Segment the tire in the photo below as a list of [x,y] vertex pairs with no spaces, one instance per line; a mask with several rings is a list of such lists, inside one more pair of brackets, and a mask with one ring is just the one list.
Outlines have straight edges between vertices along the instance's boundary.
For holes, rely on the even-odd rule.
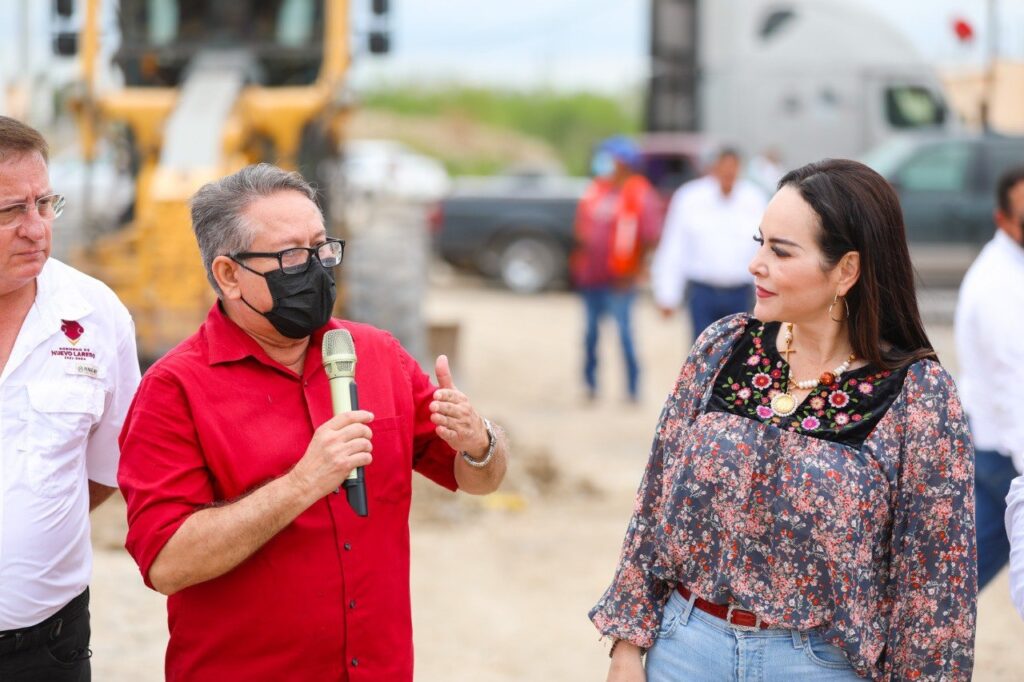
[[505,287],[514,292],[522,294],[530,294],[539,292],[551,287],[564,273],[566,266],[566,257],[562,249],[548,238],[535,235],[522,235],[511,238],[499,251],[498,275]]

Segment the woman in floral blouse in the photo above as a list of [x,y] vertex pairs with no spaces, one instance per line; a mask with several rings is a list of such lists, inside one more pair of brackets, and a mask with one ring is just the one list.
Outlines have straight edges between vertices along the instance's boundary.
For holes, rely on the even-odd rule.
[[590,614],[598,629],[614,641],[609,681],[756,680],[970,680],[972,668],[976,604],[973,449],[954,384],[937,359],[920,321],[901,211],[893,190],[879,175],[855,161],[829,160],[797,169],[784,177],[755,237],[762,246],[749,266],[758,289],[754,314],[721,319],[698,338],[663,411],[613,583]]

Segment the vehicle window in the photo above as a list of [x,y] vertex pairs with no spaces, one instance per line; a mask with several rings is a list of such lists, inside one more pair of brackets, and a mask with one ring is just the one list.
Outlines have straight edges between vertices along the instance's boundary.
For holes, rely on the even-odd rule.
[[179,27],[179,19],[177,3],[175,0],[148,0],[147,25],[148,41],[151,45],[160,46],[169,44],[177,35]]
[[987,164],[989,183],[993,187],[1001,175],[1011,168],[1024,167],[1024,144],[1017,140],[1001,140],[987,145]]
[[316,0],[142,0],[120,3],[117,14],[122,39],[113,60],[122,69],[126,84],[132,86],[156,86],[179,85],[187,73],[188,64],[200,51],[211,48],[243,48],[258,62],[259,68],[254,70],[259,85],[309,85],[316,80],[323,57],[324,23],[324,3]]
[[964,143],[945,143],[926,148],[913,157],[900,171],[897,180],[902,189],[912,191],[953,192],[963,190],[966,184],[967,172],[971,154],[971,147]]
[[915,144],[914,140],[906,137],[895,136],[865,153],[860,160],[880,174],[888,178],[892,177],[907,158],[914,151]]
[[776,37],[783,28],[793,22],[797,17],[796,12],[790,9],[778,9],[770,12],[765,18],[762,24],[759,32],[761,39],[766,41]]
[[147,47],[159,46],[206,45],[213,44],[233,47],[242,46],[265,48],[276,45],[298,47],[320,39],[323,33],[320,5],[312,0],[147,0],[144,4],[121,9],[119,14],[123,39],[125,43]]
[[891,126],[898,129],[909,129],[941,125],[946,119],[946,108],[942,101],[932,91],[925,87],[916,85],[905,85],[886,88],[885,97],[886,119]]
[[279,44],[297,47],[307,43],[313,38],[313,28],[316,24],[315,17],[316,8],[311,0],[284,0],[279,9],[276,30],[276,39]]

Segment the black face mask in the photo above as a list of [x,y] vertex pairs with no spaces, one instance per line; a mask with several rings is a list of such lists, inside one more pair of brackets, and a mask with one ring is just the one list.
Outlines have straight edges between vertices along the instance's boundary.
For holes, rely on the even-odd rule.
[[307,337],[329,321],[336,297],[336,288],[333,275],[314,258],[304,273],[286,274],[280,269],[261,274],[266,280],[274,305],[269,312],[259,311],[243,298],[243,302],[256,312],[264,316],[280,334],[288,338],[299,339]]

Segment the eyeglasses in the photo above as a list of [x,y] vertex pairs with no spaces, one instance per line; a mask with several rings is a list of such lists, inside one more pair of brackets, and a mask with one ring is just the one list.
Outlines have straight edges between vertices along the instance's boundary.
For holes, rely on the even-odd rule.
[[278,261],[280,269],[286,274],[298,274],[306,272],[314,255],[324,268],[331,268],[340,264],[343,258],[345,241],[336,239],[328,239],[322,244],[313,248],[299,247],[290,248],[277,252],[236,252],[228,256],[249,270],[258,274],[262,274],[245,265],[242,260],[252,258],[273,258]]
[[[65,196],[58,194],[51,194],[38,198],[33,202],[40,217],[46,220],[57,218],[62,214],[65,204]],[[20,225],[29,212],[30,203],[19,203],[0,208],[0,229],[7,229],[14,228]]]

